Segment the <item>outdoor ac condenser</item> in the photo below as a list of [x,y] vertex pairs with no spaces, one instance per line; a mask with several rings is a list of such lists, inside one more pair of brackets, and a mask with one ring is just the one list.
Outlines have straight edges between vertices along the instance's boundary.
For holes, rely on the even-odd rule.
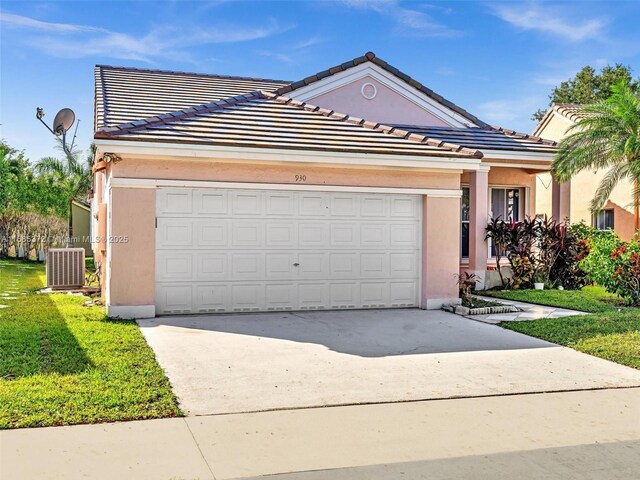
[[60,248],[58,249],[49,249],[47,255],[46,268],[47,286],[53,289],[71,288],[74,287],[80,288],[84,285],[85,273],[85,252],[84,248]]

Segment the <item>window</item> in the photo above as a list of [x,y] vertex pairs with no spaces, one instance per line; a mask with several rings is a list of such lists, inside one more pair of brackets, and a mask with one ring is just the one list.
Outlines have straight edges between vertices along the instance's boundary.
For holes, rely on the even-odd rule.
[[520,201],[522,196],[522,189],[518,188],[511,189],[499,188],[491,188],[491,194],[490,217],[495,218],[502,217],[500,218],[506,221],[519,221],[521,217],[521,205]]
[[596,229],[603,230],[610,229],[614,229],[614,210],[612,209],[601,210],[598,214],[593,215],[593,225]]
[[461,208],[461,257],[465,259],[469,258],[469,238],[470,226],[469,222],[470,216],[470,192],[469,187],[462,187]]
[[[523,204],[520,199],[524,199],[524,189],[520,188],[490,188],[490,218],[500,218],[505,221],[520,221],[522,217],[523,208]],[[495,257],[495,248],[491,240],[489,243],[489,251],[490,257]]]

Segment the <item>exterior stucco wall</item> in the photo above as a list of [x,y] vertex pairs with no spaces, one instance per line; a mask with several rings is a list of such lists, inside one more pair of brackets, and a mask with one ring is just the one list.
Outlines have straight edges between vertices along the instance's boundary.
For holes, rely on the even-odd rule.
[[164,160],[160,161],[135,158],[125,159],[114,166],[113,177],[130,178],[151,178],[155,179],[261,183],[300,184],[295,175],[304,175],[307,179],[301,184],[319,185],[362,186],[408,188],[434,188],[455,189],[459,188],[459,173],[438,173],[398,168],[343,168],[332,166],[313,166],[305,164],[288,165],[257,163],[238,163],[207,161]]
[[[536,203],[536,175],[528,173],[526,170],[510,167],[491,167],[488,176],[489,187],[521,187],[526,189],[527,198],[523,209],[525,216],[533,216]],[[470,173],[464,173],[461,177],[462,184],[469,185],[470,181]]]
[[458,302],[458,290],[455,275],[459,271],[460,255],[460,200],[456,198],[446,198],[423,196],[423,203],[422,290],[423,295],[421,301],[423,308],[440,308],[443,303]]
[[[307,183],[317,185],[339,185],[401,188],[427,188],[456,190],[460,188],[460,173],[437,173],[403,169],[379,168],[343,168],[302,165],[279,165],[171,160],[125,159],[113,166],[113,178],[126,178],[186,180],[295,184],[295,175],[307,175]],[[110,243],[110,267],[108,305],[113,306],[147,306],[155,304],[155,188],[111,187],[110,237],[128,236],[127,243]],[[423,237],[426,246],[423,255],[425,274],[422,285],[421,297],[429,308],[438,308],[443,301],[454,301],[457,297],[457,288],[454,277],[458,270],[459,259],[460,199],[435,197],[426,202],[424,211],[425,225]]]
[[109,286],[109,306],[128,305],[126,306],[155,305],[155,214],[156,196],[155,189],[125,188],[111,188],[111,209],[110,248],[110,271],[108,276]]
[[[429,112],[370,76],[365,77],[333,90],[311,98],[308,102],[312,104],[376,122],[425,125],[434,126],[447,126],[448,124]],[[361,92],[362,86],[367,83],[372,83],[376,88],[377,92],[375,97],[369,100],[363,96]]]
[[[577,174],[570,181],[571,188],[570,201],[570,219],[573,224],[583,221],[588,225],[592,225],[592,217],[589,207],[592,199],[598,186],[606,174],[606,170],[600,171],[584,171]],[[610,208],[614,210],[614,228],[623,239],[630,239],[634,233],[633,198],[633,183],[624,180],[615,188],[605,208]],[[536,214],[546,214],[551,217],[552,209],[551,174],[539,174],[537,182]],[[556,141],[562,140],[572,123],[558,115],[554,115],[539,134],[544,138]]]

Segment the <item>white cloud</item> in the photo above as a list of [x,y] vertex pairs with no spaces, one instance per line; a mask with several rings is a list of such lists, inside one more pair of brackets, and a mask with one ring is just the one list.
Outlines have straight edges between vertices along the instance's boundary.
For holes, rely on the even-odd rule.
[[520,29],[538,31],[554,35],[575,42],[591,39],[597,39],[602,37],[604,27],[608,24],[604,19],[597,19],[573,20],[578,15],[547,5],[543,6],[536,4],[525,5],[518,3],[511,4],[499,4],[493,8],[494,14],[506,22]]
[[521,97],[488,101],[480,104],[477,108],[478,116],[484,120],[492,124],[504,126],[508,126],[514,122],[519,123],[524,119],[529,119],[534,111],[536,111],[542,105],[546,105],[547,100],[543,97],[530,95],[526,95]]
[[90,56],[100,56],[149,62],[156,58],[172,58],[188,60],[190,55],[186,49],[199,45],[233,43],[262,39],[283,32],[293,27],[281,26],[275,19],[270,19],[265,25],[253,27],[243,27],[230,25],[185,29],[167,26],[154,29],[145,34],[137,36],[86,25],[54,23],[40,21],[32,18],[0,12],[0,22],[5,26],[33,32],[32,36],[26,38],[26,42],[33,47],[53,56],[67,58],[76,58]]
[[456,75],[457,71],[449,67],[437,67],[435,70],[436,73],[440,75],[447,76],[451,76]]
[[392,19],[394,23],[394,33],[405,36],[432,37],[450,37],[462,35],[464,32],[457,30],[437,21],[429,14],[414,9],[402,8],[398,0],[340,0],[340,3],[352,8],[367,10],[371,10],[388,17]]

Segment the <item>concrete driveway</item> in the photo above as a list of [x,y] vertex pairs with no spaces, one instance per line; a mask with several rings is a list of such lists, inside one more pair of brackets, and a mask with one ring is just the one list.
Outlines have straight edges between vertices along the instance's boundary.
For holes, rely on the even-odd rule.
[[514,332],[440,311],[404,310],[249,314],[207,316],[165,317],[139,321],[143,333],[169,378],[184,410],[191,415],[234,413],[305,407],[391,402],[619,387],[640,386],[640,371],[626,367]]

